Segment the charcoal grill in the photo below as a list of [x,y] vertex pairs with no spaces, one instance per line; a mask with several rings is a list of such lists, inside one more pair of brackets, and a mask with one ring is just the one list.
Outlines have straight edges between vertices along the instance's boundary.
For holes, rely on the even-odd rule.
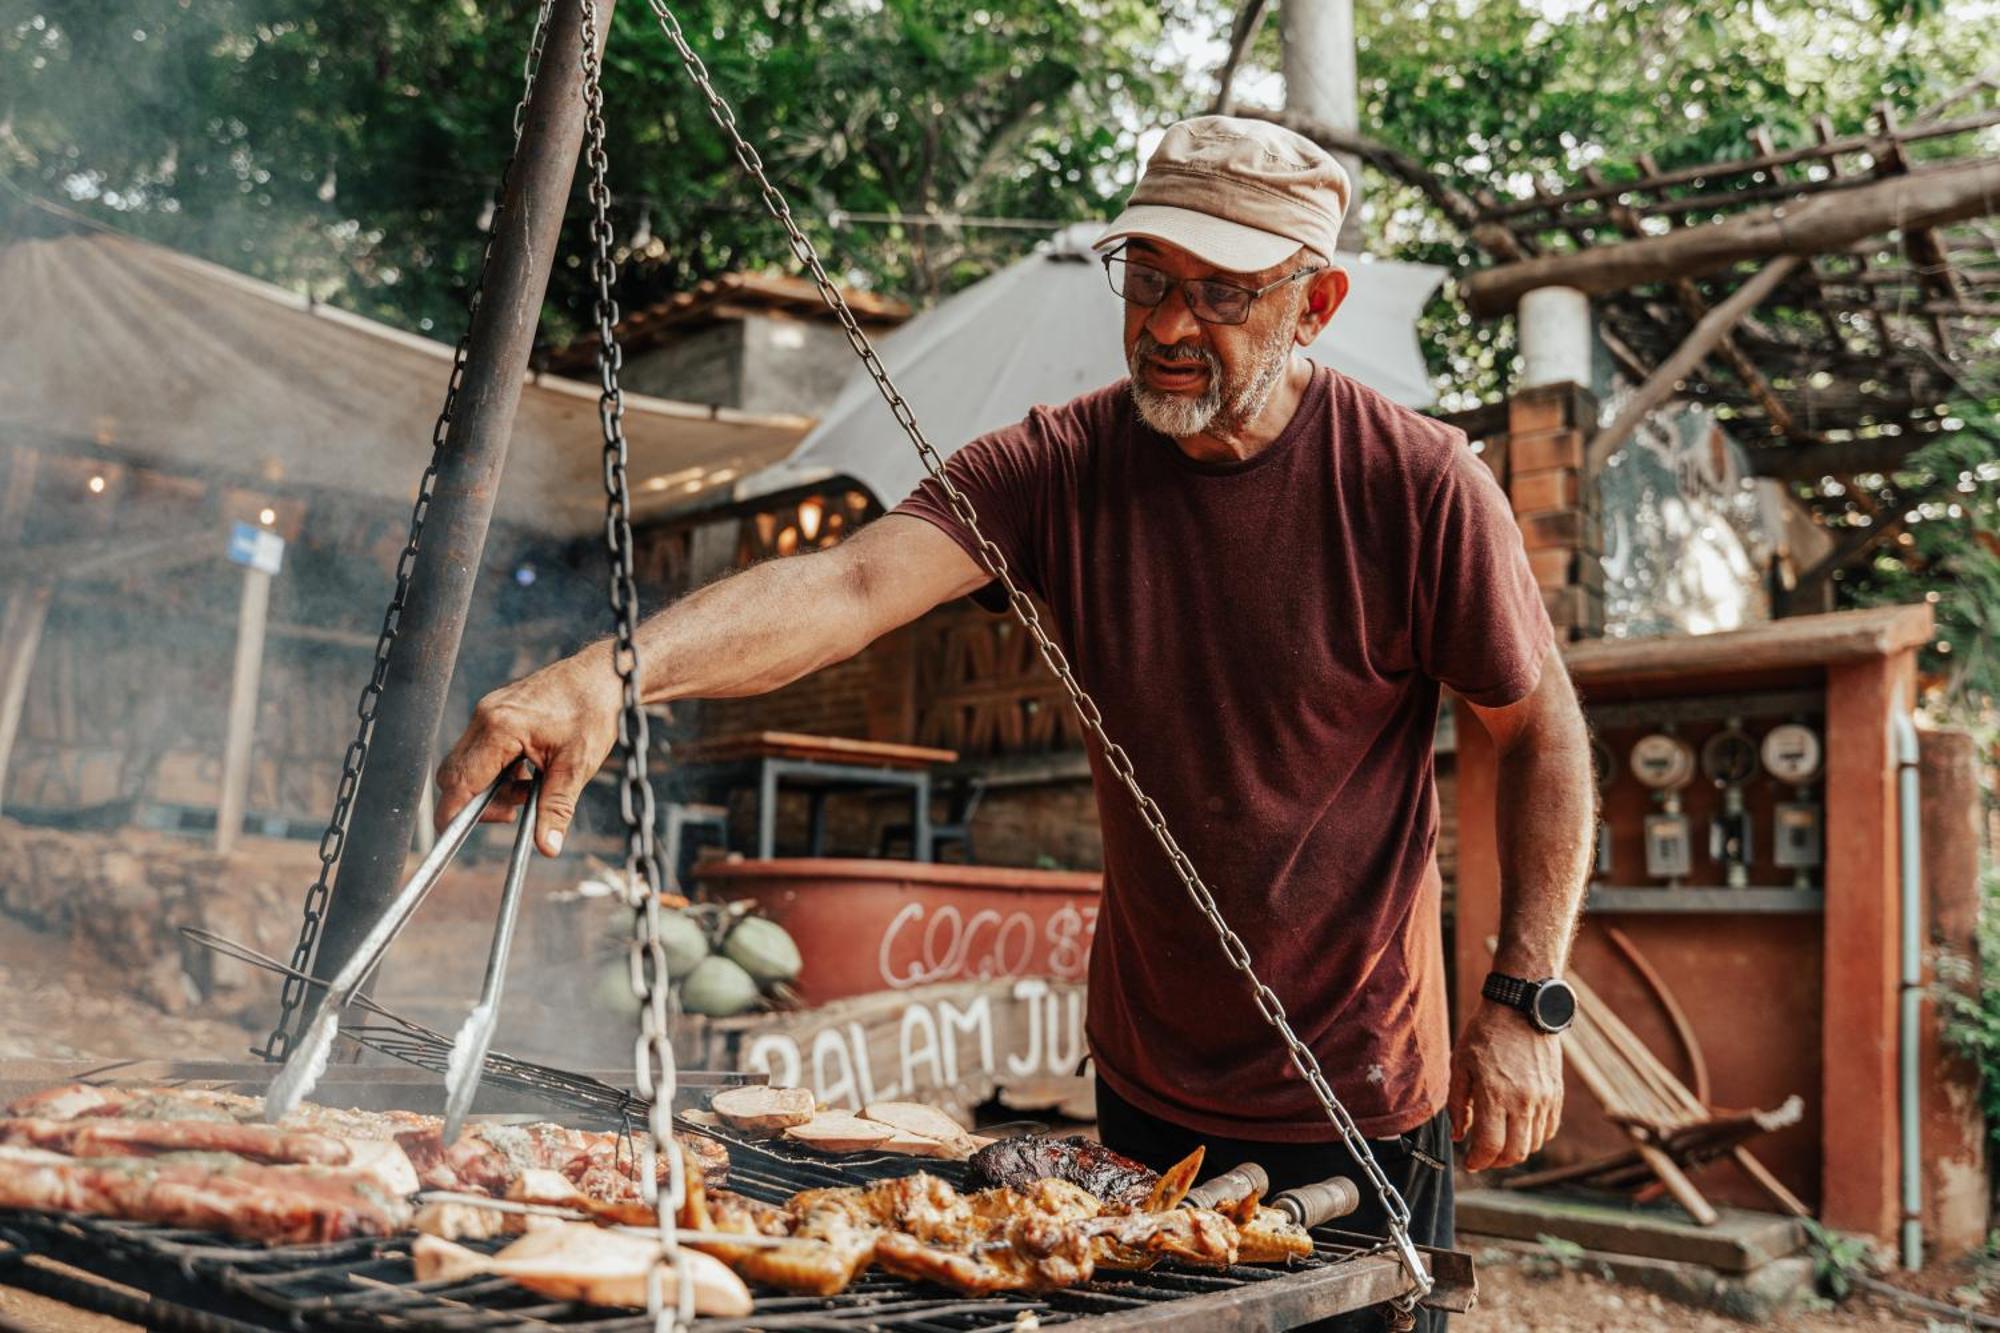
[[[647,1333],[654,1325],[648,1316],[548,1300],[499,1279],[418,1283],[410,1270],[407,1236],[275,1248],[182,1229],[78,1216],[0,1210],[0,1282],[155,1328],[207,1333],[440,1330],[475,1331],[555,1327],[574,1333]],[[700,1333],[783,1333],[811,1329],[949,1333],[1020,1328],[1023,1317],[1100,1333],[1130,1329],[1269,1330],[1382,1303],[1409,1289],[1398,1257],[1371,1238],[1320,1230],[1313,1258],[1285,1267],[1239,1266],[1218,1270],[1173,1267],[1107,1276],[1084,1287],[1053,1293],[972,1298],[872,1271],[835,1298],[760,1293],[749,1317],[701,1319]],[[775,1203],[804,1188],[861,1184],[922,1169],[966,1187],[963,1164],[882,1156],[823,1160],[730,1137],[730,1188]],[[441,1096],[435,1076],[414,1069],[334,1067],[319,1098],[325,1103],[429,1108]],[[195,1082],[255,1093],[270,1078],[269,1065],[127,1063],[115,1068],[121,1082]],[[1437,1284],[1430,1301],[1450,1310],[1470,1307],[1471,1262],[1460,1253],[1427,1253]],[[81,1074],[81,1067],[38,1061],[0,1069],[0,1098]],[[529,1109],[502,1087],[480,1109]],[[559,1118],[605,1126],[604,1117],[573,1113]]]

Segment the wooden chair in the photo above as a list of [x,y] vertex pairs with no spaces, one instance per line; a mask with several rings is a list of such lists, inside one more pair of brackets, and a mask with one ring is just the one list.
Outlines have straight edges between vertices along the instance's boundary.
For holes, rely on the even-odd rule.
[[1607,926],[1606,935],[1655,992],[1686,1049],[1697,1088],[1689,1089],[1578,975],[1568,976],[1579,1002],[1575,1022],[1562,1039],[1566,1059],[1609,1118],[1632,1139],[1632,1148],[1597,1160],[1513,1177],[1505,1182],[1506,1189],[1530,1189],[1561,1182],[1635,1192],[1641,1202],[1669,1192],[1700,1226],[1713,1226],[1720,1217],[1688,1177],[1689,1170],[1728,1156],[1788,1214],[1810,1218],[1811,1212],[1744,1145],[1754,1137],[1799,1122],[1804,1102],[1795,1094],[1774,1110],[1720,1110],[1709,1105],[1707,1069],[1690,1024],[1656,973],[1622,932]]

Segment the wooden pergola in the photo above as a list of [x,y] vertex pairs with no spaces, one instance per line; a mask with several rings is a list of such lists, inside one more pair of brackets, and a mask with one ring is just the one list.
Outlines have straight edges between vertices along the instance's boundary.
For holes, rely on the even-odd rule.
[[[1550,183],[1519,199],[1457,188],[1393,147],[1287,112],[1238,111],[1286,125],[1420,189],[1493,263],[1464,279],[1461,293],[1475,316],[1505,315],[1530,291],[1559,285],[1590,296],[1601,341],[1636,389],[1591,440],[1586,462],[1599,467],[1649,414],[1676,398],[1708,404],[1748,453],[1754,473],[1797,483],[1893,472],[1911,452],[1963,426],[1947,405],[2000,395],[2000,73],[1996,70],[1903,122],[1885,102],[1862,128],[1845,133],[1821,116],[1808,143],[1780,144],[1764,129],[1751,134],[1740,156],[1668,169],[1644,154],[1628,166],[1586,167],[1578,182]],[[1907,510],[1929,496],[1913,492],[1839,536],[1834,550],[1803,578],[1818,583],[1897,535]]]

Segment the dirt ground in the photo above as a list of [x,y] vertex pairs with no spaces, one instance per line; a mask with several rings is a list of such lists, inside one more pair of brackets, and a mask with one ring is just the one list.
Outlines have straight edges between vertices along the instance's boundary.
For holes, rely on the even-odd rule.
[[[1501,1251],[1477,1252],[1480,1294],[1477,1310],[1452,1321],[1453,1333],[1738,1333],[1751,1325],[1710,1312],[1693,1309],[1636,1287],[1615,1283],[1582,1269],[1566,1270],[1555,1264]],[[1823,1301],[1785,1312],[1759,1327],[1786,1333],[1853,1333],[1858,1330],[1915,1330],[1921,1333],[1938,1333],[1968,1327],[1960,1320],[1899,1308],[1874,1296],[1858,1295],[1836,1307]],[[1959,1300],[1990,1316],[1997,1310],[1980,1283],[1993,1275],[1991,1263],[1963,1264],[1915,1275],[1897,1282],[1934,1299]]]
[[89,1057],[148,1056],[161,1059],[240,1060],[254,1040],[253,1033],[238,1024],[194,1013],[172,1015],[107,982],[101,961],[79,956],[64,943],[0,913],[0,1059],[64,1059]]

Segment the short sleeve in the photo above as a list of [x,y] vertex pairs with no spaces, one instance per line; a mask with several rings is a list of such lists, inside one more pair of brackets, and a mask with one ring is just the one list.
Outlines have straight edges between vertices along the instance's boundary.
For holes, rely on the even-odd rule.
[[1519,701],[1534,691],[1555,635],[1543,598],[1528,562],[1521,533],[1508,501],[1491,472],[1471,450],[1459,444],[1442,474],[1419,535],[1412,594],[1412,638],[1416,663],[1427,674],[1475,704],[1493,708]]
[[[1033,595],[1044,596],[1044,521],[1049,514],[1061,512],[1050,493],[1062,453],[1052,409],[1036,408],[1024,421],[980,437],[960,448],[944,464],[951,483],[970,501],[982,533],[1000,550],[1014,579]],[[891,512],[923,518],[944,532],[977,561],[981,558],[978,541],[957,515],[936,478],[928,477]],[[1007,598],[997,581],[990,581],[972,596],[981,605],[993,611],[1006,610]]]

